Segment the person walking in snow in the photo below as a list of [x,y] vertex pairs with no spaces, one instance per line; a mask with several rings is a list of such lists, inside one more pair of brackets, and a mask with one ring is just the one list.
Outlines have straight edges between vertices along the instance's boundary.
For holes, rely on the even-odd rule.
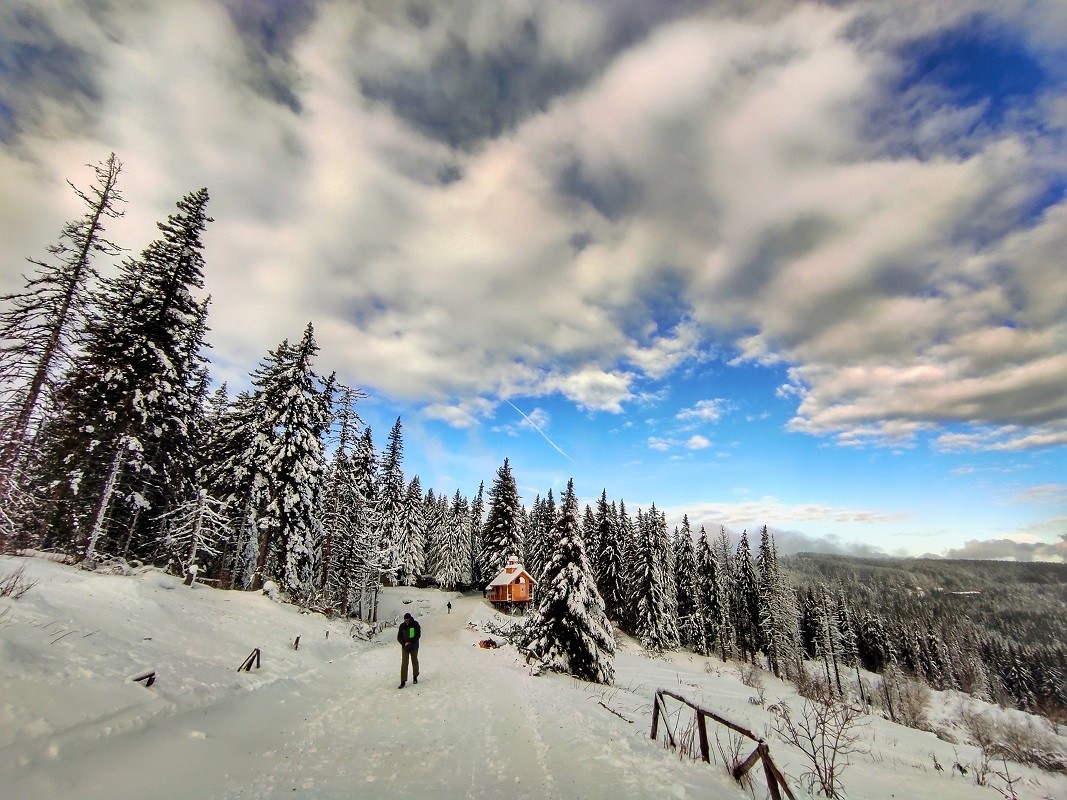
[[419,668],[418,652],[421,633],[421,626],[409,613],[405,613],[403,620],[398,630],[397,640],[402,646],[401,680],[398,688],[402,689],[406,684],[410,660],[413,674],[413,684],[418,684]]
[[450,601],[447,604],[447,613],[450,614],[452,607],[452,605]]

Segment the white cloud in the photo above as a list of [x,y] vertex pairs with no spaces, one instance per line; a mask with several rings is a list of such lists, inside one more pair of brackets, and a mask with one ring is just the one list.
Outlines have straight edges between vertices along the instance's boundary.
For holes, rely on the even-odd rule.
[[698,450],[705,449],[711,446],[712,442],[705,437],[698,435],[692,435],[686,443],[686,447],[691,450]]
[[703,422],[717,422],[729,407],[729,402],[720,398],[699,400],[693,407],[682,409],[677,413],[676,418],[680,420],[697,420]]
[[[1067,246],[1067,202],[1008,232],[1007,224],[1065,164],[1063,154],[1028,130],[1006,128],[969,137],[966,152],[948,147],[967,114],[916,98],[913,122],[879,131],[864,114],[887,104],[900,44],[966,18],[975,6],[940,3],[841,6],[781,4],[749,14],[740,6],[680,16],[615,54],[609,50],[611,10],[568,2],[434,9],[420,29],[398,8],[325,4],[285,58],[299,112],[265,94],[233,22],[216,3],[185,0],[87,14],[42,6],[58,33],[84,48],[97,98],[75,125],[61,104],[47,105],[0,157],[0,236],[5,248],[0,285],[14,287],[25,256],[41,254],[75,204],[61,182],[114,149],[124,161],[128,216],[113,232],[137,251],[182,194],[205,184],[213,194],[207,256],[215,377],[237,385],[267,350],[314,319],[324,362],[347,382],[428,405],[427,415],[467,427],[484,418],[478,399],[559,394],[584,409],[614,413],[650,398],[640,386],[702,358],[709,341],[738,349],[742,363],[789,364],[791,380],[778,395],[799,402],[790,430],[835,437],[840,445],[904,444],[946,422],[979,428],[940,436],[939,449],[1020,450],[1066,444],[1067,272],[1057,267]],[[481,100],[442,119],[436,106],[414,110],[367,87],[422,93],[455,46],[477,59],[506,52],[530,23],[543,33],[524,70],[515,69],[508,118],[461,116],[498,111]],[[994,11],[1029,31],[1035,49],[1056,41],[1064,21],[1046,9],[1032,18],[1006,5]],[[727,408],[720,400],[704,400],[679,419],[714,423]],[[546,64],[571,78],[563,88],[522,83]],[[476,73],[437,76],[449,90],[468,91]],[[1033,110],[1062,126],[1063,108],[1050,101]]]

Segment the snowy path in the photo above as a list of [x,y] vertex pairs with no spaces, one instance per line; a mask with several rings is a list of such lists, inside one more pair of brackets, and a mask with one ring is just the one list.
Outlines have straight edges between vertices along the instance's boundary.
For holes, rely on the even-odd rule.
[[[648,739],[647,714],[629,724],[599,705],[613,691],[554,675],[534,677],[513,647],[485,651],[475,645],[487,635],[466,625],[494,615],[479,597],[454,597],[452,614],[444,613],[441,593],[416,594],[412,609],[423,625],[420,683],[398,691],[400,651],[391,628],[369,645],[344,637],[345,623],[332,622],[334,636],[323,639],[323,620],[252,594],[174,590],[174,579],[101,577],[70,571],[48,590],[54,605],[40,597],[11,607],[0,641],[0,796],[29,800],[128,800],[183,798],[246,800],[283,797],[465,800],[599,798],[741,797],[736,786],[708,766],[680,763]],[[235,630],[242,641],[267,643],[262,670],[238,674],[234,664],[250,647],[233,642]],[[165,652],[166,671],[151,689],[128,680],[140,664],[159,664]],[[89,630],[74,607],[92,594],[97,629]],[[288,646],[297,634],[305,637],[298,653]],[[52,646],[56,630],[72,633]],[[39,648],[33,656],[21,652],[24,644]]]
[[[352,640],[348,623],[298,611],[255,592],[219,592],[151,570],[125,577],[89,573],[40,559],[0,558],[0,578],[23,566],[39,584],[19,600],[0,597],[0,799],[5,800],[410,800],[741,800],[750,796],[729,778],[713,740],[714,764],[684,761],[649,739],[652,692],[661,686],[674,689],[769,738],[776,763],[796,780],[806,767],[798,752],[773,736],[768,710],[749,701],[754,691],[739,679],[737,666],[683,652],[652,659],[624,637],[615,660],[616,687],[602,687],[551,674],[534,677],[512,646],[486,651],[474,645],[488,634],[466,628],[497,616],[478,596],[460,597],[428,589],[386,589],[381,597],[383,619],[410,608],[423,625],[421,683],[397,690],[400,655],[393,628],[372,643]],[[973,768],[979,756],[975,747],[895,725],[872,714],[863,721],[862,738],[870,753],[856,759],[843,778],[849,797],[859,800],[933,796],[941,800],[1001,800],[1000,790],[952,773],[954,759]],[[1020,799],[1067,798],[1067,778],[1012,766]],[[959,741],[965,734],[953,724],[955,705],[969,700],[944,692],[931,710],[932,722]],[[767,702],[799,703],[794,688],[765,674]],[[238,673],[237,666],[253,646],[263,648],[262,669]],[[160,677],[150,689],[131,679],[148,666]],[[1009,712],[985,705],[985,713],[1006,717]],[[691,717],[674,717],[681,732]]]
[[[223,796],[229,800],[291,796],[293,791],[317,798],[361,797],[402,800],[421,798],[515,799],[693,797],[702,791],[691,783],[688,789],[676,784],[679,763],[662,753],[662,771],[649,775],[644,760],[658,745],[646,743],[641,764],[626,764],[630,743],[611,733],[621,721],[599,708],[600,730],[582,730],[589,721],[574,710],[572,698],[560,703],[560,690],[588,695],[598,689],[559,677],[533,678],[514,649],[483,650],[475,644],[487,635],[466,628],[466,621],[484,607],[478,598],[460,598],[451,613],[424,617],[420,683],[397,690],[401,650],[386,632],[388,643],[360,656],[360,680],[335,697],[315,697],[303,723],[289,734],[287,743],[250,786],[230,790]],[[698,785],[721,784],[708,771],[688,765]],[[741,797],[731,785],[722,797]],[[645,740],[644,723],[640,732],[627,731]],[[587,705],[598,709],[595,700],[585,699]]]
[[[537,718],[523,692],[512,692],[513,673],[503,669],[493,655],[474,646],[480,635],[465,628],[464,608],[475,600],[460,600],[453,613],[421,619],[426,634],[420,651],[421,683],[398,690],[400,647],[391,641],[360,656],[360,678],[335,696],[311,697],[302,714],[307,718],[291,733],[278,758],[248,787],[228,791],[227,799],[280,796],[280,790],[314,789],[314,797],[350,797],[417,798],[456,794],[472,798],[498,798],[503,785],[512,786],[511,797],[546,797],[551,778],[543,763],[544,745],[535,731]],[[389,641],[392,631],[382,634]]]

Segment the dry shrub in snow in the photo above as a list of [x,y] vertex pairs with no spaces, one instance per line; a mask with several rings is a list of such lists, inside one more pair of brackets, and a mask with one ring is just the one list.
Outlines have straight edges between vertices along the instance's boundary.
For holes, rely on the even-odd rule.
[[798,694],[806,699],[824,702],[833,697],[833,691],[824,674],[817,671],[810,671],[802,665],[796,677],[796,686]]
[[931,699],[931,690],[925,683],[909,678],[895,665],[887,668],[874,692],[874,702],[884,710],[891,721],[919,730],[931,730],[927,717]]
[[866,752],[863,742],[865,737],[862,709],[833,696],[828,695],[821,699],[805,699],[799,715],[794,716],[788,705],[783,702],[768,707],[774,716],[774,730],[784,740],[802,751],[811,769],[800,776],[810,793],[818,792],[828,798],[839,798],[845,795],[840,776],[853,755]]
[[19,599],[29,591],[36,583],[36,581],[30,581],[25,578],[25,568],[20,566],[17,570],[7,576],[0,579],[0,597],[10,597],[13,599]]
[[1062,738],[1045,729],[1032,717],[1003,713],[983,713],[971,708],[965,708],[960,710],[959,721],[975,745],[979,747],[986,759],[1008,759],[1052,772],[1067,774],[1067,756]]

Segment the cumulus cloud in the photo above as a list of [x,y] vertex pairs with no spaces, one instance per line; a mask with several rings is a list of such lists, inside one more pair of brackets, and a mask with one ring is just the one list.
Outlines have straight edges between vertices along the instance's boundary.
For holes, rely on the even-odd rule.
[[[180,195],[206,184],[212,192],[207,274],[216,377],[238,383],[265,351],[314,319],[324,358],[343,380],[424,404],[429,416],[465,428],[484,420],[501,399],[558,394],[584,410],[615,413],[643,400],[642,380],[664,379],[712,351],[735,352],[738,361],[790,366],[782,396],[798,405],[789,429],[856,446],[888,441],[900,446],[947,422],[959,426],[936,441],[945,450],[1030,449],[1067,443],[1067,272],[1057,268],[1067,244],[1067,203],[1048,194],[1050,175],[1067,173],[1061,143],[1067,118],[1048,90],[1012,102],[996,120],[938,84],[909,82],[907,54],[971,23],[974,3],[824,4],[594,4],[577,2],[348,4],[183,0],[165,4],[37,3],[33,12],[0,11],[0,47],[18,53],[0,74],[0,209],[4,287],[17,283],[22,257],[42,252],[72,205],[61,180],[114,149],[125,162],[130,212],[120,231],[139,250]],[[1044,4],[1032,14],[1007,3],[989,14],[1054,79],[1067,21]],[[714,422],[727,408],[710,399],[687,410],[689,422]]]
[[1062,534],[1057,542],[1023,541],[1007,538],[984,540],[968,540],[963,547],[949,550],[945,555],[949,558],[985,560],[1042,561],[1056,561],[1067,564],[1067,534]]

